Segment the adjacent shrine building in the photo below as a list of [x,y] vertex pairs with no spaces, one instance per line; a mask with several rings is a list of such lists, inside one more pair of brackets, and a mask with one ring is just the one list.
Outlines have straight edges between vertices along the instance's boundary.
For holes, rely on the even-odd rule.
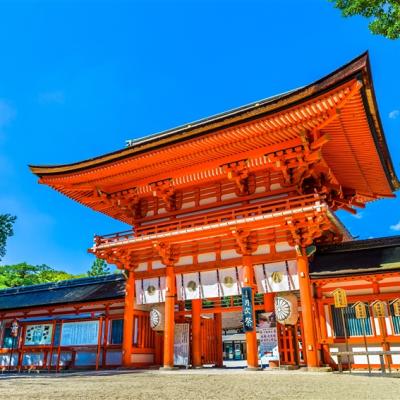
[[[332,363],[332,351],[343,343],[340,329],[337,316],[331,308],[333,290],[342,285],[349,295],[369,301],[382,297],[388,301],[386,310],[391,329],[392,343],[385,337],[385,346],[400,344],[398,320],[391,320],[389,299],[395,298],[400,286],[399,259],[395,259],[393,268],[372,269],[368,257],[354,258],[352,238],[333,213],[340,209],[355,213],[372,201],[391,197],[399,186],[385,140],[375,98],[367,53],[337,70],[307,86],[161,133],[130,141],[123,150],[72,164],[51,166],[30,166],[41,182],[85,206],[131,225],[129,231],[95,237],[90,252],[121,269],[126,277],[121,345],[123,366],[160,365],[166,368],[174,367],[174,345],[183,325],[188,325],[190,341],[190,365],[222,364],[222,332],[230,316],[239,313],[243,327],[243,351],[249,368],[257,368],[259,364],[257,325],[259,311],[277,313],[281,363],[314,366]],[[375,345],[382,347],[385,325],[369,326]],[[152,325],[158,332],[150,329],[149,313],[154,308]],[[147,344],[139,348],[135,344],[135,339]],[[313,256],[315,261],[310,274],[310,260]],[[296,306],[295,320],[290,310]]]

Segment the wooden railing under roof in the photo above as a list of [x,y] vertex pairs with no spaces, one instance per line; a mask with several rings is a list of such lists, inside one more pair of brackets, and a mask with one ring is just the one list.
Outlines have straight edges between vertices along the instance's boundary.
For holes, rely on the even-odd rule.
[[267,203],[248,205],[231,209],[226,209],[199,215],[194,215],[150,225],[136,227],[135,229],[101,236],[95,235],[94,240],[95,246],[100,246],[106,244],[110,244],[122,242],[137,237],[173,231],[184,230],[217,224],[233,222],[262,215],[271,214],[282,213],[282,217],[289,217],[294,214],[294,210],[304,211],[306,213],[314,210],[315,205],[321,205],[323,208],[323,197],[317,194],[306,195],[274,200]]

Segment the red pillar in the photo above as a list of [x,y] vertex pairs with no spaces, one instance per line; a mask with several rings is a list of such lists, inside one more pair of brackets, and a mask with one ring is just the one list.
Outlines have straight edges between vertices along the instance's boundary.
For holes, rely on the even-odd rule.
[[122,350],[123,357],[122,358],[122,362],[124,367],[129,367],[132,363],[131,358],[132,346],[134,323],[134,306],[135,290],[134,271],[128,271],[128,278],[126,282],[125,296],[124,317],[123,337]]
[[264,297],[264,311],[267,312],[274,312],[274,297],[275,297],[274,293],[265,293],[263,297]]
[[175,301],[176,287],[174,269],[172,265],[166,265],[166,288],[165,311],[165,317],[164,340],[164,356],[163,367],[166,369],[172,369],[174,366],[174,347],[175,307]]
[[[307,356],[307,367],[317,367],[319,363],[318,359],[316,338],[315,329],[315,323],[312,306],[311,284],[309,276],[309,267],[308,258],[303,255],[297,257],[297,266],[299,279],[300,295],[304,332],[304,336],[305,348]],[[304,249],[302,249],[304,255]]]
[[251,332],[246,332],[246,340],[247,360],[247,364],[249,369],[254,369],[259,367],[258,360],[258,347],[256,329],[256,323],[254,305],[254,290],[255,286],[254,281],[254,275],[252,257],[251,255],[244,255],[242,259],[243,259],[244,276],[244,287],[251,287],[253,291],[252,296],[253,319],[254,323],[254,330]]
[[223,367],[223,351],[222,330],[222,315],[221,313],[217,313],[215,314],[214,315],[215,331],[216,337],[216,346],[217,358],[215,366],[218,367]]
[[202,365],[201,337],[201,319],[202,299],[192,300],[192,367],[201,367]]

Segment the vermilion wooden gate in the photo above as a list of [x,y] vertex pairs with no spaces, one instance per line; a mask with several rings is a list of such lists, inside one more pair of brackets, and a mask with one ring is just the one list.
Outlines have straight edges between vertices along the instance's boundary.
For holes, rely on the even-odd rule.
[[280,360],[281,365],[306,365],[306,353],[303,348],[303,329],[302,318],[300,317],[298,322],[295,326],[277,324],[278,340],[279,344]]
[[218,360],[217,347],[216,328],[214,319],[210,319],[202,318],[201,323],[201,340],[202,360],[202,364],[209,364],[213,365],[217,364]]

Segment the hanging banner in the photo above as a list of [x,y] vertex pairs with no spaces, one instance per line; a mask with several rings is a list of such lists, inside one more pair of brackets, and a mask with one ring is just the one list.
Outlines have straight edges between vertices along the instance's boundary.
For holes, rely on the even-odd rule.
[[84,321],[80,322],[70,322],[62,324],[62,333],[60,342],[61,346],[88,345],[97,345],[98,343],[99,321]]
[[232,268],[184,274],[176,274],[177,297],[179,301],[186,300],[212,298],[239,295],[241,294],[241,279],[242,267],[235,267],[237,268]]
[[179,366],[184,366],[189,367],[189,323],[176,323],[174,330],[174,365]]
[[282,324],[287,325],[294,325],[297,323],[299,315],[298,308],[298,300],[296,295],[292,293],[283,293],[275,296],[274,302],[276,321]]
[[336,288],[332,293],[334,300],[334,304],[335,308],[346,308],[348,304],[347,300],[347,296],[345,290],[341,288]]
[[140,305],[145,304],[152,304],[161,303],[165,301],[165,277],[157,277],[153,278],[140,280],[135,280],[136,298],[136,303]]
[[253,316],[253,295],[252,288],[250,287],[243,287],[242,290],[242,303],[243,325],[243,330],[246,332],[250,332],[254,331],[255,322]]
[[255,275],[259,293],[266,293],[299,290],[299,284],[297,272],[297,266],[296,261],[293,260],[287,261],[257,265],[254,267]]
[[53,324],[39,324],[37,325],[27,325],[26,327],[24,345],[29,346],[50,345],[52,340]]

